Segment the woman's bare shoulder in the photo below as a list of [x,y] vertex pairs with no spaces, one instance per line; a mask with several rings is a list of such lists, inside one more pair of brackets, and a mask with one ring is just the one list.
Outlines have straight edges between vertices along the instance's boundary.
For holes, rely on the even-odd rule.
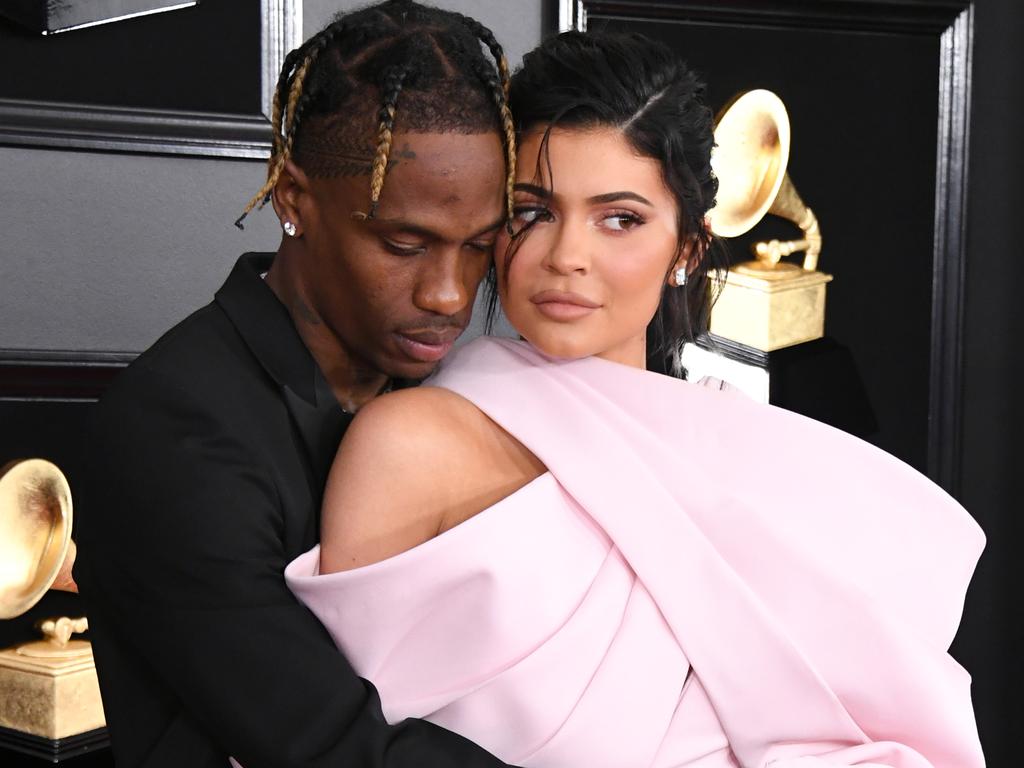
[[544,470],[533,455],[469,401],[451,391],[432,387],[419,387],[382,396],[363,407],[344,436],[325,491],[323,514],[321,566],[325,571],[358,567],[400,553],[467,519],[520,488]]
[[345,479],[363,470],[368,462],[409,478],[410,473],[445,472],[445,468],[460,465],[472,459],[475,447],[482,441],[486,442],[499,427],[492,422],[470,401],[451,391],[433,387],[420,387],[398,391],[376,398],[360,409],[346,433],[334,469]]

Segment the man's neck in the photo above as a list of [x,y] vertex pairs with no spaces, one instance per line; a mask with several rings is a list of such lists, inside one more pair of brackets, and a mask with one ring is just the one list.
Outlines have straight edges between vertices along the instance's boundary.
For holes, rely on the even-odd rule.
[[312,355],[343,410],[353,413],[387,387],[390,382],[387,375],[372,368],[351,354],[338,337],[323,321],[309,300],[298,277],[289,267],[287,258],[282,258],[278,255],[265,278],[266,283],[285,306],[303,342]]

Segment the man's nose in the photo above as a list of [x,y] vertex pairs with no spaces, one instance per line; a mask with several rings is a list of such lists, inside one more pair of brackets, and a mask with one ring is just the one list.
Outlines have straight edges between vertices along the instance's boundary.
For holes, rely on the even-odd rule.
[[483,271],[471,264],[460,248],[446,248],[429,260],[419,278],[414,296],[414,303],[419,309],[442,316],[453,316],[464,310],[473,301],[479,283],[483,276]]

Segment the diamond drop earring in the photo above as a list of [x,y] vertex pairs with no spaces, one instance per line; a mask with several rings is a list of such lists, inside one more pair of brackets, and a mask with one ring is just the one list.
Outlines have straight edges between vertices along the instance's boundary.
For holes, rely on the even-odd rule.
[[688,275],[685,266],[675,269],[674,275],[675,281],[678,287],[685,287],[688,277]]
[[297,231],[295,225],[290,221],[285,221],[282,226],[284,233],[290,237],[295,237]]

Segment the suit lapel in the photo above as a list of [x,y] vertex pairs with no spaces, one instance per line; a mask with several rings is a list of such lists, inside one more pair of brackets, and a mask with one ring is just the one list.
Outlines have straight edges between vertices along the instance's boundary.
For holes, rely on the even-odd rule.
[[339,443],[352,417],[340,408],[322,375],[317,368],[315,389],[316,403],[311,403],[297,394],[287,385],[282,387],[285,402],[305,447],[310,471],[309,476],[313,498],[317,500],[317,508],[322,497],[328,474]]
[[341,409],[323,375],[298,333],[287,310],[261,278],[272,264],[273,254],[246,254],[239,259],[224,285],[216,294],[216,301],[225,312],[259,363],[280,388],[283,400],[304,446],[307,479],[315,505],[314,515],[319,516],[319,505],[329,469],[342,435],[352,417]]

